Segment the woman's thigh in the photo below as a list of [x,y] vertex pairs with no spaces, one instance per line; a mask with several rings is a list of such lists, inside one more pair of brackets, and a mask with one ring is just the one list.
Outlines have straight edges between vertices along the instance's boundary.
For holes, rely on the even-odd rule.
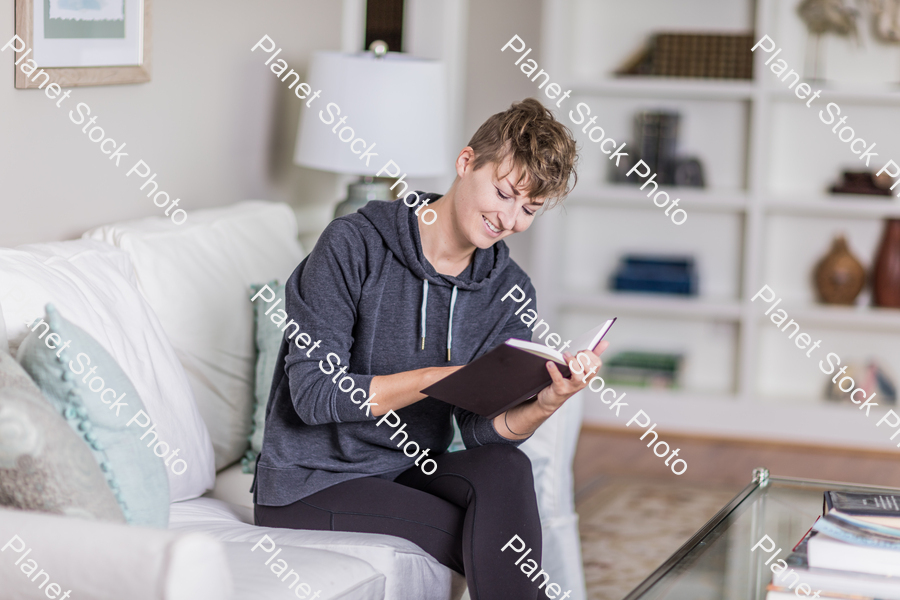
[[[542,536],[530,459],[522,452],[512,445],[490,444],[484,446],[436,456],[437,469],[430,475],[426,475],[417,466],[404,471],[395,481],[445,500],[465,510],[462,539],[464,565],[471,597],[479,600],[499,598],[535,599],[539,590],[527,573],[535,571],[541,562]],[[530,548],[528,561],[520,568],[515,561],[520,557],[509,551],[503,552],[516,538]]]
[[462,530],[466,512],[452,503],[426,492],[380,478],[366,477],[337,484],[289,505],[279,507],[255,505],[255,519],[257,526],[385,534],[404,538],[418,545],[441,563],[460,573],[464,572],[462,554]]
[[396,478],[396,482],[437,496],[462,508],[469,506],[477,493],[484,496],[484,500],[492,504],[491,510],[502,512],[507,501],[513,500],[525,510],[537,511],[531,462],[525,454],[515,446],[499,444],[491,444],[470,449],[434,456],[437,467],[431,475],[424,474],[419,467],[411,467]]

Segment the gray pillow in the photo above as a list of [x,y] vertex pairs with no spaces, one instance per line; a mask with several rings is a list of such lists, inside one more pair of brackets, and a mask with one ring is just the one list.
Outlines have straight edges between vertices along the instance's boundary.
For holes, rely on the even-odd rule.
[[26,373],[8,353],[0,352],[0,505],[21,509],[53,513],[84,518],[124,523],[125,519],[113,494],[108,487],[104,476],[88,448],[47,401]]

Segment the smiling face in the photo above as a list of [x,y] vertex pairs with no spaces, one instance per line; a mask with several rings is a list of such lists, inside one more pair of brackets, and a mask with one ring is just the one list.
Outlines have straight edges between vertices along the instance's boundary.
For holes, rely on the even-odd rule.
[[543,206],[544,199],[534,199],[527,196],[529,179],[528,175],[515,187],[521,173],[520,169],[512,168],[512,160],[508,157],[495,169],[496,164],[488,163],[476,170],[471,169],[474,153],[470,147],[465,147],[457,159],[457,172],[455,214],[459,231],[473,245],[482,249],[488,248],[498,241],[515,233],[525,231],[532,224],[536,212]]

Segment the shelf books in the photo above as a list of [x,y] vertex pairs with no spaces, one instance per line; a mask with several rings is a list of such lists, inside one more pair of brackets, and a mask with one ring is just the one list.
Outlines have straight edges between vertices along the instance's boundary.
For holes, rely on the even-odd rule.
[[617,269],[612,275],[610,283],[613,290],[683,295],[698,295],[698,279],[694,259],[689,256],[666,256],[624,255],[620,259]]
[[602,373],[608,385],[616,384],[660,389],[677,387],[680,369],[683,358],[681,354],[654,353],[648,352],[627,351],[618,353],[605,362]]
[[631,58],[616,73],[620,75],[640,75],[699,78],[753,79],[753,64],[751,48],[754,41],[754,35],[726,34],[659,33],[652,36],[647,46]]
[[[900,519],[900,495],[869,494],[826,491],[823,513],[785,561],[788,567],[823,598],[863,600],[867,599],[900,600],[900,528],[888,527],[883,523],[898,523],[890,519]],[[768,587],[767,600],[781,600],[793,593],[785,569],[773,576],[772,584]],[[873,517],[872,512],[879,522],[873,522],[862,518]]]
[[635,116],[635,138],[637,155],[647,164],[652,172],[658,173],[660,185],[666,183],[670,184],[674,182],[674,176],[673,169],[676,157],[680,113],[668,111],[640,111]]

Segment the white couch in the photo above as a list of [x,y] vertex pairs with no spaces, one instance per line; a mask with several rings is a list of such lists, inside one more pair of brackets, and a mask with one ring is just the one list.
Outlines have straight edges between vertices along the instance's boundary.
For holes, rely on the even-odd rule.
[[[13,354],[26,333],[24,323],[42,314],[45,302],[52,301],[64,316],[84,328],[113,355],[132,380],[162,432],[168,427],[189,446],[193,462],[191,478],[171,481],[170,532],[29,513],[27,521],[14,511],[0,510],[0,545],[14,533],[26,539],[47,562],[72,577],[72,597],[148,599],[201,598],[253,598],[299,598],[265,564],[264,547],[252,548],[266,535],[281,551],[280,556],[324,599],[456,600],[464,593],[465,581],[410,542],[394,536],[259,528],[252,525],[251,475],[242,473],[238,460],[246,448],[252,408],[253,316],[246,294],[248,284],[286,278],[302,257],[293,210],[285,205],[250,200],[230,207],[192,212],[187,224],[175,227],[166,218],[152,218],[106,226],[86,233],[84,239],[0,250],[0,348],[8,341]],[[544,569],[578,600],[585,598],[577,525],[572,496],[571,464],[581,420],[580,398],[574,398],[521,447],[532,459],[544,534]],[[17,585],[12,596],[0,589],[0,599],[44,597],[25,577],[15,578],[0,553],[0,579]],[[95,541],[109,539],[104,563],[81,551],[77,541],[89,532]],[[147,565],[140,578],[122,577],[118,568],[135,570],[135,559]],[[67,544],[53,542],[62,530]],[[157,560],[144,560],[149,551]]]

